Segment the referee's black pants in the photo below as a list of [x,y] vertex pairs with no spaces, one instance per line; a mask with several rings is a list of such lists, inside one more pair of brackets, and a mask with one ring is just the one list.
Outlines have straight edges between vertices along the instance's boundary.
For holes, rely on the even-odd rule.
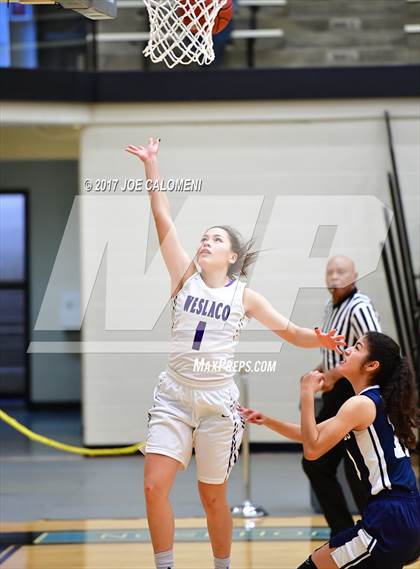
[[[337,478],[337,472],[340,462],[344,459],[346,477],[360,514],[366,505],[368,496],[366,491],[357,475],[355,467],[345,450],[344,442],[342,441],[319,459],[312,461],[303,458],[302,463],[303,468],[311,483],[314,492],[320,504],[322,510],[333,535],[354,525],[353,519],[340,484]],[[336,384],[332,391],[323,394],[322,401],[322,407],[317,417],[317,423],[321,422],[336,415],[342,404],[350,397],[354,395],[354,391],[348,379],[342,378]]]

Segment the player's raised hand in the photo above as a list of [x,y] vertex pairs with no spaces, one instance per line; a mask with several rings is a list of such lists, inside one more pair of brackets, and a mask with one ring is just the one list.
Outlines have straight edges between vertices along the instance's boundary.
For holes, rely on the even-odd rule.
[[267,417],[260,412],[249,408],[246,408],[238,404],[237,407],[242,417],[249,423],[260,425],[264,425]]
[[150,137],[148,146],[141,146],[129,145],[126,149],[126,151],[136,156],[144,162],[151,160],[157,156],[158,151],[160,142],[160,138],[155,139]]
[[318,338],[321,347],[328,349],[333,350],[341,356],[340,346],[345,346],[346,344],[344,335],[336,335],[336,329],[332,329],[328,332],[324,333],[318,328],[315,328],[315,332]]
[[314,393],[318,392],[323,390],[324,384],[324,377],[323,373],[315,370],[308,373],[304,375],[301,379],[301,389],[310,389]]

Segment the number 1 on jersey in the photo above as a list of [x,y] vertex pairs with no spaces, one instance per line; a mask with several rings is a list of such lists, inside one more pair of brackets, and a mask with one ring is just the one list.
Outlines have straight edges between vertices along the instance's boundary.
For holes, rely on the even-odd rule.
[[206,322],[200,321],[198,324],[196,329],[192,347],[193,350],[200,350],[201,344],[203,337],[206,325]]

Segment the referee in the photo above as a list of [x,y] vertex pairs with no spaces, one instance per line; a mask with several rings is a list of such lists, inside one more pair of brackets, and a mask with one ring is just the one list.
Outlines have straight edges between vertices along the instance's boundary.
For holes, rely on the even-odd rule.
[[[375,310],[370,299],[356,288],[357,273],[353,261],[345,256],[335,256],[328,261],[326,269],[326,284],[332,296],[326,307],[323,325],[323,330],[336,329],[338,335],[345,335],[346,346],[353,346],[357,339],[369,331],[381,331]],[[356,504],[361,514],[367,500],[367,496],[354,467],[344,448],[343,441],[317,460],[311,461],[304,458],[302,462],[303,468],[311,483],[313,491],[317,497],[333,536],[341,531],[354,525],[353,519],[337,477],[337,472],[340,462],[344,458],[346,476]],[[336,352],[321,349],[322,360],[317,369],[325,373],[324,389],[321,409],[317,417],[317,422],[321,422],[336,415],[341,405],[355,393],[349,381],[341,376],[336,367],[341,358]]]

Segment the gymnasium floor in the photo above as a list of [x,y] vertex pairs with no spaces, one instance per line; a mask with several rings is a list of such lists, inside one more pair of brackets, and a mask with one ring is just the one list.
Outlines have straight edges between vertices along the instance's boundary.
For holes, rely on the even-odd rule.
[[[1,446],[0,501],[2,538],[0,544],[0,566],[6,569],[152,569],[153,565],[145,518],[145,508],[142,490],[142,459],[141,455],[118,458],[87,458],[59,452],[29,441],[5,425],[0,423]],[[327,538],[328,531],[321,516],[313,516],[308,485],[300,466],[300,453],[253,453],[251,475],[253,500],[267,509],[271,516],[247,527],[241,519],[235,522],[233,553],[233,569],[294,569],[319,545]],[[211,555],[202,512],[195,487],[194,464],[177,478],[172,495],[178,530],[175,552],[178,569],[211,569]],[[81,445],[80,418],[78,411],[26,412],[18,404],[1,407],[34,431],[69,444]],[[231,478],[229,499],[233,505],[242,501],[242,471],[240,464],[235,467]],[[420,569],[419,562],[411,568]]]

